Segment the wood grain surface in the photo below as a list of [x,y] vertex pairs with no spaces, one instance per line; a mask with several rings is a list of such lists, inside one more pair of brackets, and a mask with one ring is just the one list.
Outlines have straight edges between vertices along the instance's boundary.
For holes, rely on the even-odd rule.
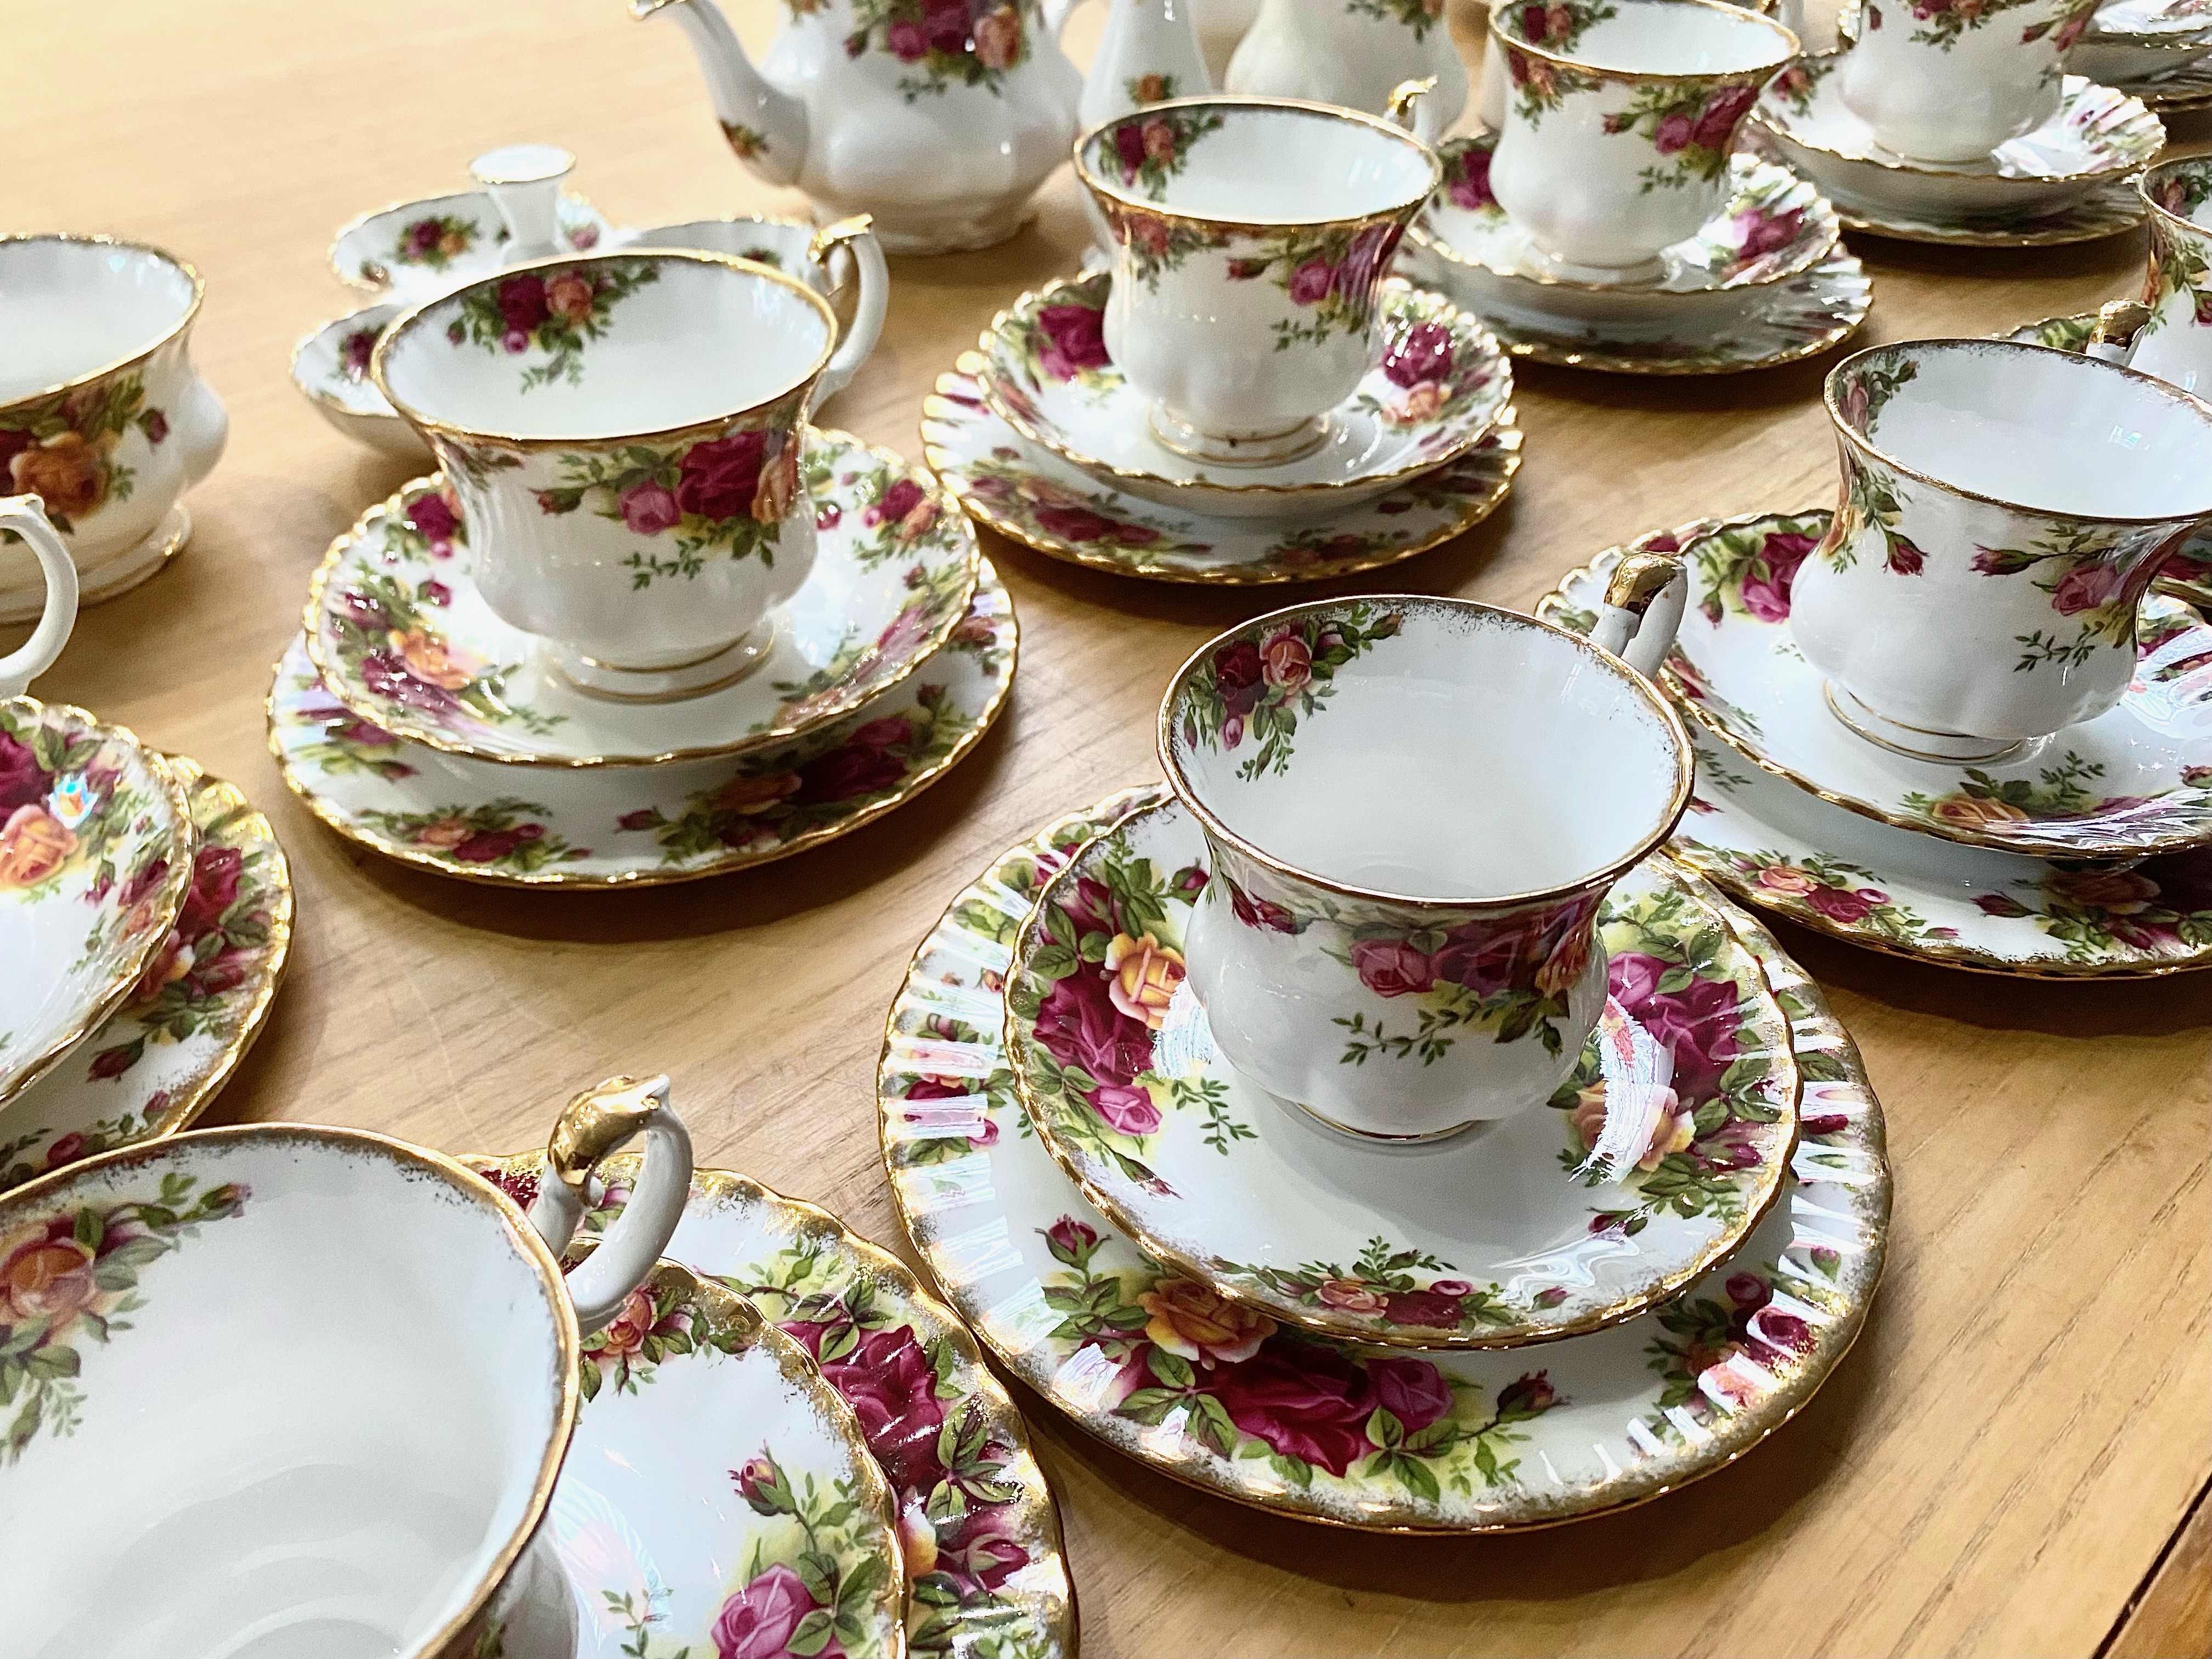
[[[455,1152],[524,1148],[576,1086],[619,1069],[669,1071],[702,1158],[823,1204],[902,1249],[877,1158],[872,1079],[884,1012],[915,941],[983,862],[1048,817],[1155,774],[1152,714],[1169,671],[1207,635],[1294,595],[1172,588],[1091,574],[984,539],[1013,587],[1024,639],[1012,709],[975,754],[913,807],[787,864],[682,888],[611,894],[502,894],[400,869],[335,840],[285,791],[264,747],[263,695],[325,544],[406,472],[343,442],[287,382],[295,338],[354,304],[323,264],[332,230],[362,209],[465,185],[467,158],[497,142],[544,138],[582,158],[574,182],[619,223],[801,205],[750,182],[725,149],[678,31],[632,24],[619,0],[105,0],[9,9],[0,213],[11,228],[105,231],[155,241],[196,262],[209,283],[194,354],[234,416],[229,454],[190,501],[198,528],[191,549],[148,587],[89,612],[40,695],[82,703],[242,784],[276,821],[300,882],[295,963],[268,1032],[210,1120],[291,1118],[369,1126]],[[1090,1655],[2090,1654],[2106,1643],[2212,1470],[2212,1185],[2208,1185],[2207,977],[2109,985],[2008,981],[1913,966],[1789,929],[1781,930],[1856,1036],[1887,1109],[1898,1190],[1889,1279],[1864,1339],[1804,1415],[1741,1463],[1680,1494],[1620,1517],[1514,1539],[1407,1541],[1315,1528],[1199,1496],[1103,1449],[1024,1396],[1063,1504]],[[1528,605],[1565,568],[1633,534],[1703,516],[1827,501],[1834,465],[1815,363],[1747,377],[1650,381],[1526,368],[1520,375],[1528,458],[1510,506],[1470,537],[1364,583]],[[881,347],[824,420],[915,456],[921,396],[1000,305],[1076,264],[1085,233],[1065,172],[1017,240],[978,254],[900,262]],[[1993,331],[2130,292],[2144,257],[2141,234],[2069,249],[1966,252],[1856,239],[1877,294],[1865,340]],[[769,0],[742,0],[733,13],[756,45],[774,29]],[[2182,1626],[2116,1653],[2205,1651]],[[2202,1518],[2191,1543],[2166,1559],[2202,1591]],[[1094,5],[1069,30],[1080,62],[1102,20]]]

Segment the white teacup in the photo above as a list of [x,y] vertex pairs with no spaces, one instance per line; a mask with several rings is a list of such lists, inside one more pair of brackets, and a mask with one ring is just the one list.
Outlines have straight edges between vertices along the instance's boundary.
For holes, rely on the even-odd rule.
[[[1426,1140],[1541,1103],[1572,1068],[1604,1003],[1607,970],[1595,931],[1598,907],[1614,880],[1666,839],[1689,799],[1692,755],[1679,719],[1645,677],[1669,646],[1682,601],[1679,565],[1647,555],[1618,573],[1596,636],[1607,648],[1522,615],[1462,600],[1413,596],[1348,599],[1296,606],[1244,624],[1200,648],[1175,676],[1161,708],[1158,744],[1166,778],[1206,833],[1211,874],[1186,933],[1187,978],[1222,1055],[1257,1084],[1340,1128],[1368,1137]],[[1626,646],[1644,672],[1610,653]]]
[[1799,568],[1791,595],[1790,631],[1803,656],[1826,678],[1830,707],[1859,734],[1902,753],[1941,760],[1988,761],[2106,711],[2120,699],[2136,671],[2137,604],[2167,554],[2212,514],[2212,408],[2149,376],[2073,353],[2007,341],[1924,340],[1876,347],[1847,358],[1827,376],[1825,401],[1838,438],[1843,477],[1838,510],[1826,538]]
[[[579,1335],[606,1322],[650,1273],[681,1214],[691,1170],[689,1139],[665,1102],[666,1079],[617,1079],[577,1097],[556,1127],[548,1158],[559,1171],[526,1221],[490,1184],[439,1154],[346,1128],[263,1123],[191,1133],[90,1158],[0,1197],[0,1312],[9,1399],[0,1473],[1,1573],[9,1652],[148,1659],[216,1653],[270,1659],[353,1659],[498,1654],[556,1659],[574,1651],[574,1603],[542,1521],[574,1423]],[[556,1258],[575,1225],[591,1165],[639,1131],[648,1136],[643,1182],[612,1233],[564,1282]]]
[[[763,266],[702,252],[607,252],[514,267],[421,305],[391,325],[376,347],[369,370],[380,391],[425,435],[459,498],[483,598],[506,622],[548,640],[561,671],[580,687],[608,696],[654,699],[698,694],[729,683],[764,658],[773,631],[761,624],[805,583],[815,558],[814,510],[799,473],[805,419],[823,387],[841,385],[873,341],[857,333],[840,344],[830,306],[802,281]],[[822,233],[842,240],[866,234],[865,221]]]
[[1434,152],[1396,125],[1352,111],[1285,100],[1212,96],[1163,102],[1108,121],[1077,140],[1074,166],[1115,240],[1115,276],[1103,328],[1108,351],[1131,384],[1152,400],[1153,434],[1173,450],[1219,465],[1269,465],[1300,458],[1326,440],[1325,413],[1346,399],[1381,357],[1376,294],[1403,232],[1441,178]]
[[2106,307],[2087,350],[2105,360],[2125,364],[2201,397],[2212,391],[2212,159],[2196,155],[2167,161],[2145,171],[2136,185],[2145,202],[2150,258],[2141,303],[2117,302]]
[[1846,106],[1868,123],[1880,143],[1900,156],[1934,163],[1981,161],[1999,145],[2044,125],[2057,112],[2062,100],[2063,57],[2095,10],[2099,0],[2027,0],[2017,4],[1946,5],[1923,17],[1908,0],[1865,0],[1858,38],[1844,58],[1840,93]]
[[[204,284],[195,270],[158,249],[102,237],[50,234],[0,238],[0,496],[33,494],[69,548],[85,590],[113,592],[156,568],[184,530],[177,499],[210,472],[223,451],[228,427],[224,406],[190,362],[189,333],[200,306]],[[0,544],[0,595],[33,586],[30,560],[18,549]]]
[[1798,52],[1796,36],[1767,17],[1717,0],[1570,0],[1553,5],[1498,3],[1490,15],[1488,53],[1501,63],[1505,84],[1503,118],[1489,185],[1503,210],[1527,231],[1550,273],[1587,281],[1638,281],[1659,274],[1659,251],[1693,234],[1721,206],[1729,178],[1728,155],[1763,82]]

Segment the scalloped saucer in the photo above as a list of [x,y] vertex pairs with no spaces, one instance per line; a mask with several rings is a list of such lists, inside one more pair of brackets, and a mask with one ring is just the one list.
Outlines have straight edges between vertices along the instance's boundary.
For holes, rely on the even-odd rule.
[[[1884,824],[1827,803],[1708,740],[1696,741],[1697,789],[1669,850],[1731,896],[1849,943],[1910,958],[1980,971],[2049,977],[2143,977],[2212,966],[2212,848],[2150,860],[2123,871],[1969,847]],[[1587,632],[1611,569],[1634,544],[1607,550],[1569,574],[1535,606],[1538,616]]]
[[[1616,884],[1601,913],[1600,936],[1613,959],[1613,994],[1576,1071],[1549,1102],[1446,1143],[1416,1147],[1353,1141],[1248,1081],[1219,1056],[1182,971],[1179,945],[1205,873],[1206,841],[1188,811],[1173,802],[1133,814],[1083,848],[1043,890],[1016,942],[1007,978],[1006,1042],[1020,1103],[1045,1145],[1097,1207],[1159,1261],[1279,1321],[1346,1340],[1425,1348],[1516,1347],[1625,1321],[1673,1294],[1741,1243],[1779,1191],[1797,1126],[1798,1079],[1784,1017],[1753,957],[1731,940],[1717,897],[1662,860],[1640,866]],[[1125,904],[1164,955],[1176,997],[1152,1031],[1109,999],[1114,975],[1086,958],[1057,976],[1037,967],[1039,951],[1099,921],[1118,922]],[[1145,1103],[1103,1115],[1062,1067],[1097,1067],[1096,1059],[1039,1031],[1039,1009],[1066,1004],[1106,1019],[1146,1057],[1134,1080]],[[1611,1104],[1650,1120],[1625,1170],[1595,1164],[1597,1135]],[[1701,1038],[1688,1044],[1680,1013],[1694,1001]]]
[[[358,216],[340,228],[329,248],[328,264],[339,281],[364,294],[389,297],[408,307],[497,270],[503,264],[500,246],[509,238],[507,225],[489,192],[474,190],[396,202]],[[557,210],[567,246],[579,252],[616,245],[621,237],[582,196],[563,190]]]
[[1129,385],[1107,356],[1103,330],[1111,274],[1097,272],[1054,281],[996,314],[979,341],[980,381],[991,410],[1029,441],[1098,483],[1146,502],[1197,515],[1228,519],[1310,520],[1343,512],[1455,461],[1480,443],[1510,404],[1512,370],[1486,328],[1438,295],[1393,278],[1383,283],[1378,307],[1385,355],[1350,398],[1324,416],[1325,435],[1319,449],[1298,459],[1267,466],[1214,467],[1169,449],[1153,434],[1150,401]]
[[2212,56],[2154,77],[2129,82],[2118,88],[2145,104],[2154,113],[2161,115],[2198,112],[2212,108]]
[[1883,1264],[1891,1198],[1881,1112],[1854,1047],[1811,982],[1751,916],[1723,908],[1729,927],[1756,957],[1789,1020],[1804,1089],[1803,1123],[1784,1195],[1735,1254],[1674,1301],[1620,1326],[1528,1350],[1421,1352],[1343,1343],[1288,1327],[1150,1260],[1097,1213],[1024,1126],[999,1036],[1009,949],[1035,892],[1087,838],[1165,791],[1126,791],[1059,821],[990,860],[919,947],[890,1012],[878,1078],[879,1130],[892,1192],[909,1234],[945,1292],[1009,1369],[1083,1431],[1152,1468],[1274,1514],[1370,1530],[1465,1534],[1548,1526],[1645,1502],[1732,1463],[1803,1407],[1862,1330]]
[[[180,501],[173,504],[151,532],[136,544],[80,570],[79,611],[131,592],[161,572],[191,541],[192,521],[188,508]],[[45,586],[26,547],[0,547],[0,625],[33,621],[42,614],[45,604]]]
[[529,769],[639,765],[749,753],[819,730],[902,682],[951,636],[973,596],[978,552],[967,521],[945,507],[923,471],[844,433],[810,427],[802,469],[817,511],[818,556],[805,586],[773,618],[774,641],[762,664],[735,684],[704,695],[660,703],[617,702],[580,690],[557,668],[548,644],[497,617],[477,588],[467,528],[438,473],[410,483],[336,539],[311,583],[305,622],[309,651],[331,693],[356,714],[396,735],[448,753]]

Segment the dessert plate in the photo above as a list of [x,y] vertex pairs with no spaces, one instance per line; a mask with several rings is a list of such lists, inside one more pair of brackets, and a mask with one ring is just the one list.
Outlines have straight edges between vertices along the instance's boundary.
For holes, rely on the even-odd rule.
[[185,787],[129,730],[100,723],[82,709],[21,696],[0,701],[0,1107],[23,1093],[122,1005],[154,963],[176,919],[191,872],[192,823]]
[[1700,521],[1638,544],[1680,552],[1689,573],[1690,604],[1661,678],[1680,708],[1744,758],[1830,803],[1887,823],[1971,845],[2048,858],[2112,860],[2178,851],[2212,842],[2212,627],[2181,601],[2154,593],[2142,600],[2137,677],[2114,709],[1981,767],[1915,759],[1879,747],[1848,730],[1826,706],[1822,679],[1796,649],[1788,630],[1788,594],[1798,566],[1826,533],[1831,513],[1813,509]]
[[[1217,1054],[1180,951],[1193,905],[1206,884],[1205,837],[1188,811],[1172,803],[1133,813],[1085,846],[1046,886],[1015,943],[1007,981],[1006,1043],[1022,1106],[1048,1150],[1094,1205],[1152,1258],[1277,1321],[1348,1340],[1420,1348],[1514,1346],[1618,1323],[1673,1294],[1741,1243],[1780,1190],[1796,1133],[1798,1082],[1785,1019],[1752,956],[1732,939],[1718,898],[1661,860],[1631,872],[1607,898],[1598,933],[1612,960],[1608,1007],[1576,1069],[1550,1100],[1437,1146],[1398,1146],[1345,1137],[1245,1079]],[[1638,1115],[1632,1152],[1617,1168],[1598,1154],[1598,1136],[1613,1109]],[[1348,1035],[1343,1060],[1363,1062],[1373,1046]]]
[[775,641],[759,665],[734,684],[706,695],[658,703],[614,701],[580,690],[561,673],[546,644],[496,617],[477,587],[468,529],[440,474],[410,483],[335,540],[311,585],[305,623],[309,651],[331,691],[354,713],[400,737],[454,755],[526,768],[566,769],[641,765],[757,751],[820,729],[902,682],[945,642],[967,611],[978,556],[971,529],[936,493],[919,468],[845,434],[810,428],[803,466],[819,531],[817,562],[804,587],[775,617]]
[[[907,1266],[815,1206],[784,1197],[733,1171],[698,1169],[669,1256],[744,1297],[816,1360],[822,1376],[853,1408],[871,1455],[884,1473],[901,1516],[908,1650],[969,1658],[1071,1659],[1078,1646],[1078,1613],[1053,1493],[1030,1450],[1027,1425],[957,1316],[921,1286]],[[597,1236],[620,1213],[637,1175],[638,1158],[627,1153],[604,1160],[584,1231]],[[503,1158],[461,1158],[527,1209],[544,1170],[540,1152]]]
[[911,677],[831,727],[742,759],[531,774],[520,793],[512,769],[442,754],[400,739],[342,705],[327,690],[298,636],[276,669],[267,707],[270,745],[288,785],[336,833],[385,857],[462,879],[507,886],[580,888],[659,884],[744,869],[787,856],[859,828],[921,793],[978,744],[1004,707],[1015,673],[1017,622],[1004,585],[987,560],[969,611],[946,643]]
[[1111,796],[1002,854],[958,896],[918,951],[891,1011],[877,1084],[884,1159],[906,1227],[946,1294],[1008,1367],[1087,1432],[1154,1468],[1229,1498],[1285,1516],[1381,1531],[1483,1532],[1545,1526],[1644,1503],[1732,1462],[1802,1408],[1860,1332],[1882,1268],[1891,1194],[1880,1111],[1854,1048],[1814,985],[1747,915],[1729,917],[1787,1012],[1804,1089],[1803,1126],[1784,1197],[1735,1255],[1673,1302],[1620,1326],[1526,1351],[1410,1351],[1347,1344],[1287,1327],[1148,1259],[1092,1209],[1024,1126],[998,1035],[1011,945],[1036,890],[1082,842],[1164,790]]
[[1030,441],[1097,483],[1143,501],[1205,517],[1306,520],[1346,510],[1460,459],[1481,441],[1510,404],[1512,372],[1486,330],[1439,295],[1387,278],[1378,293],[1383,356],[1346,402],[1325,415],[1326,436],[1318,450],[1299,459],[1270,466],[1214,467],[1169,449],[1152,434],[1150,404],[1108,357],[1103,329],[1111,275],[1101,271],[1054,281],[997,314],[979,341],[980,380],[991,410]]
[[[1710,738],[1696,742],[1696,791],[1669,850],[1729,895],[1851,944],[1910,958],[1981,971],[2052,977],[2147,977],[2212,965],[2212,848],[2152,858],[2124,870],[2039,859],[1962,845],[1881,823],[1833,805],[1754,766]],[[1593,624],[1607,578],[1626,550],[1613,548],[1566,576],[1535,608],[1543,618],[1584,633]],[[1794,544],[1784,544],[1767,569],[1794,557]]]
[[[341,282],[365,294],[389,297],[408,307],[496,270],[505,263],[501,251],[510,234],[490,193],[480,190],[401,201],[361,216],[341,227],[328,252],[329,266]],[[557,210],[563,236],[570,250],[586,252],[617,240],[606,221],[581,196],[563,190]]]
[[1510,405],[1477,446],[1450,465],[1406,480],[1383,496],[1320,519],[1223,519],[1151,504],[1108,488],[1020,434],[988,406],[979,380],[984,360],[968,351],[925,402],[921,430],[927,464],[970,518],[1015,542],[1054,557],[1120,574],[1176,582],[1252,585],[1320,579],[1374,569],[1431,549],[1474,527],[1502,502],[1520,462],[1522,438]]
[[230,1076],[261,1032],[288,958],[295,901],[289,867],[269,822],[234,785],[208,775],[190,760],[165,757],[161,763],[187,792],[193,836],[191,883],[167,937],[125,1001],[59,1065],[0,1109],[0,1192],[92,1154],[174,1133],[191,1125]]

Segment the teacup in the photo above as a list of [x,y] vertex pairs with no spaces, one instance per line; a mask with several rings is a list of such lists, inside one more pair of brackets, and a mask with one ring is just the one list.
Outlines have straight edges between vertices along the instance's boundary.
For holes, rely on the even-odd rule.
[[1826,679],[1829,706],[1859,735],[1908,756],[1955,761],[1994,760],[2113,707],[2135,674],[2137,604],[2163,559],[2212,513],[2212,408],[2147,375],[2070,352],[2009,341],[1925,340],[1875,347],[1846,359],[1826,377],[1826,404],[1838,439],[1842,477],[1838,509],[1826,537],[1797,571],[1789,617],[1795,644]]
[[2087,349],[2091,354],[2148,373],[2187,392],[2212,391],[2212,159],[2197,155],[2164,162],[2144,172],[2138,182],[2149,234],[2149,263],[2141,303],[2117,301],[2105,307]]
[[1798,53],[1796,36],[1765,15],[1715,0],[1562,0],[1558,4],[1498,4],[1489,17],[1489,52],[1501,60],[1506,83],[1502,125],[1491,167],[1490,186],[1501,208],[1527,232],[1547,274],[1589,281],[1644,281],[1660,274],[1659,251],[1693,234],[1720,209],[1728,183],[1729,149],[1763,82]]
[[1927,9],[1896,0],[1865,0],[1858,38],[1844,58],[1840,93],[1846,107],[1867,122],[1879,143],[1904,158],[1938,163],[1981,161],[2005,142],[2039,127],[2058,112],[2062,98],[2063,56],[2086,26],[2099,0],[2027,0],[2013,4],[1947,4]]
[[[84,589],[115,591],[132,567],[150,574],[185,532],[177,498],[212,471],[228,433],[225,407],[190,362],[189,337],[204,286],[195,270],[156,248],[95,236],[48,234],[0,237],[0,495],[36,495],[70,551]],[[21,551],[0,545],[0,592],[30,586],[30,561]]]
[[[1175,676],[1162,705],[1158,745],[1168,782],[1204,828],[1210,870],[1186,933],[1187,979],[1222,1056],[1258,1085],[1345,1132],[1389,1139],[1429,1140],[1541,1103],[1571,1070],[1605,1001],[1607,968],[1595,931],[1599,905],[1615,879],[1665,841],[1688,801],[1692,758],[1680,721],[1644,674],[1603,646],[1522,615],[1461,599],[1396,595],[1316,602],[1269,614],[1203,646]],[[1646,555],[1618,573],[1597,637],[1655,668],[1681,614],[1679,566]]]
[[0,701],[21,694],[33,680],[58,659],[73,629],[78,609],[79,591],[76,568],[64,542],[49,521],[37,497],[27,495],[0,495],[0,548],[18,544],[30,552],[46,591],[38,623],[22,646],[0,657]]
[[1115,276],[1103,324],[1106,348],[1131,385],[1151,401],[1152,434],[1172,450],[1218,465],[1271,465],[1298,459],[1326,441],[1325,413],[1344,401],[1381,359],[1376,294],[1403,232],[1441,179],[1434,152],[1400,127],[1358,112],[1287,100],[1220,96],[1170,100],[1104,122],[1076,142],[1075,168],[1114,238]]
[[[149,1658],[220,1652],[269,1659],[506,1654],[560,1659],[575,1648],[574,1606],[543,1517],[574,1423],[580,1334],[608,1322],[649,1274],[682,1212],[691,1168],[689,1139],[665,1102],[666,1079],[617,1079],[579,1097],[562,1115],[548,1156],[560,1174],[526,1220],[493,1186],[441,1154],[347,1128],[262,1123],[190,1133],[86,1159],[0,1197],[0,1373],[9,1392],[0,1497],[10,1651]],[[640,1130],[649,1138],[641,1190],[596,1252],[564,1280],[556,1258],[574,1228],[592,1164]]]
[[[483,598],[504,621],[546,640],[559,670],[580,688],[611,696],[654,699],[696,695],[729,684],[765,658],[774,630],[762,623],[805,583],[815,559],[814,510],[799,471],[805,420],[823,385],[839,385],[872,342],[857,332],[841,343],[829,305],[802,281],[759,264],[692,250],[603,253],[517,266],[423,303],[392,323],[374,348],[369,371],[378,388],[430,444],[459,501]],[[866,234],[862,222],[823,233],[842,240]]]

